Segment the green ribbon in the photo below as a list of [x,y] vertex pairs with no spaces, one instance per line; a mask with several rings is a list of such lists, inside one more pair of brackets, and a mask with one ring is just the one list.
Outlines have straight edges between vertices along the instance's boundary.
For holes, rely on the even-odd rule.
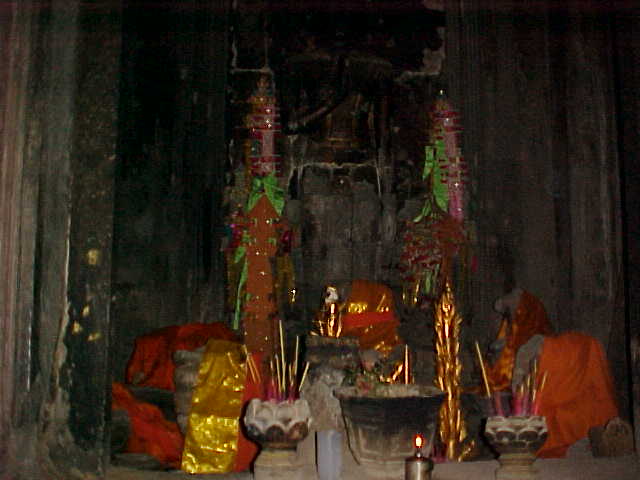
[[252,188],[248,199],[247,208],[247,212],[251,211],[263,194],[266,195],[278,215],[281,215],[285,204],[285,190],[279,186],[277,179],[274,173],[268,175],[263,177],[254,177],[252,183]]
[[448,189],[446,184],[442,183],[442,177],[443,173],[439,164],[440,159],[446,159],[444,144],[442,140],[435,141],[435,146],[425,146],[425,163],[422,176],[423,181],[431,177],[431,185],[432,195],[428,195],[421,212],[413,221],[417,223],[432,213],[434,201],[441,210],[446,211],[448,206]]
[[248,274],[248,263],[246,253],[246,248],[243,246],[239,246],[236,250],[234,257],[234,263],[239,263],[243,261],[242,268],[238,282],[236,298],[236,302],[234,316],[232,327],[235,331],[239,329],[240,320],[242,305],[242,295],[241,297],[242,289],[246,282]]
[[431,172],[434,166],[435,158],[435,152],[434,148],[430,146],[425,146],[425,162],[422,176],[422,180],[426,180]]

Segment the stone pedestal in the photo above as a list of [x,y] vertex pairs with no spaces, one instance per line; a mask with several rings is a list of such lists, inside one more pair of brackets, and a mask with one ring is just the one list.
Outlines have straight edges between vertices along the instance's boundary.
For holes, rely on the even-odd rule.
[[488,417],[485,429],[485,434],[489,442],[499,454],[498,461],[500,465],[495,474],[496,480],[533,480],[538,478],[538,471],[533,465],[536,459],[535,453],[543,444],[547,437],[546,418],[539,416],[529,416],[525,417],[519,416],[508,417],[498,416]]
[[305,465],[306,462],[302,462],[296,450],[272,449],[265,449],[258,456],[254,464],[254,480],[280,480],[284,479],[291,480],[311,480],[316,478],[315,468],[311,465]]
[[498,459],[500,466],[495,473],[496,480],[534,480],[538,478],[538,470],[533,465],[536,459],[535,455],[531,453],[502,453]]

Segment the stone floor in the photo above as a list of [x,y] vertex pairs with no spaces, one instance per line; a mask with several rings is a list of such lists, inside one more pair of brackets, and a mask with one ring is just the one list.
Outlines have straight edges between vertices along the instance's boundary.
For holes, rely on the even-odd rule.
[[[586,455],[562,459],[541,459],[536,461],[535,465],[539,470],[539,480],[640,480],[640,461],[637,455],[631,455],[612,458],[596,458]],[[106,480],[248,480],[254,480],[254,476],[249,472],[241,473],[210,475],[212,474],[192,475],[182,472],[147,471],[115,466],[111,466],[108,472]],[[493,461],[477,461],[458,463],[446,463],[436,465],[432,474],[432,480],[493,480],[498,463]],[[343,468],[340,480],[403,480],[404,476],[402,472],[369,471],[356,464],[351,455],[347,455],[343,460]],[[314,480],[318,478],[314,466],[308,465],[296,478],[307,480]],[[288,475],[282,475],[283,480],[297,480]]]

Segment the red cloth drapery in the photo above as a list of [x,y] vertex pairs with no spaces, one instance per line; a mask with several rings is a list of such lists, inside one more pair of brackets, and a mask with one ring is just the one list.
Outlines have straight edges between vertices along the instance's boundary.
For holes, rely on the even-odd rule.
[[179,468],[183,445],[183,438],[176,423],[167,421],[160,409],[156,406],[136,399],[123,383],[113,382],[112,387],[112,410],[126,410],[129,417],[131,432],[124,451],[131,453],[146,453],[156,458],[164,464]]

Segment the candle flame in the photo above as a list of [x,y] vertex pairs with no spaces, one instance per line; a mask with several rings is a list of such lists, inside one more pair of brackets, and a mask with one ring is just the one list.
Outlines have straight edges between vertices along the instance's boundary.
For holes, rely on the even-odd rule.
[[418,434],[416,434],[414,438],[414,444],[416,449],[421,449],[423,445],[423,439],[422,435]]

